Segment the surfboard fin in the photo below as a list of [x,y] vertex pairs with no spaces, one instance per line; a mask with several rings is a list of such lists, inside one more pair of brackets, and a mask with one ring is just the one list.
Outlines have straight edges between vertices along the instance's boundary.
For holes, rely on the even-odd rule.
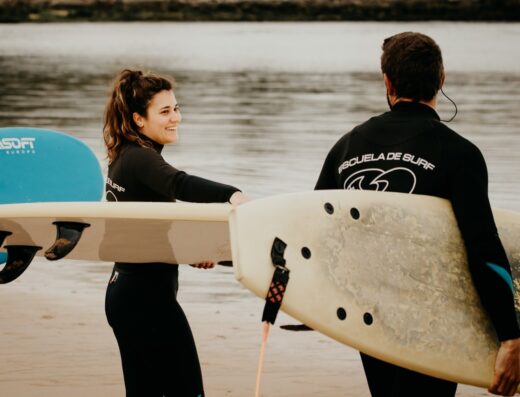
[[2,246],[4,242],[5,238],[12,234],[11,232],[7,231],[0,231],[0,246]]
[[285,325],[281,325],[280,328],[289,331],[314,331],[313,329],[308,326],[304,324],[289,324]]
[[18,246],[14,245],[12,246],[6,246],[7,252],[7,260],[5,265],[1,271],[0,269],[0,284],[6,284],[16,279],[25,271],[32,261],[37,251],[43,247],[33,246],[24,246],[20,245]]
[[[0,231],[0,247],[3,245],[5,238],[12,234],[11,232],[5,231]],[[7,253],[5,252],[0,252],[0,265],[6,262],[7,260]]]
[[54,243],[45,253],[45,257],[49,260],[58,260],[64,257],[73,250],[79,241],[85,228],[90,226],[89,224],[77,222],[66,222],[58,221],[53,223],[57,228],[57,236]]

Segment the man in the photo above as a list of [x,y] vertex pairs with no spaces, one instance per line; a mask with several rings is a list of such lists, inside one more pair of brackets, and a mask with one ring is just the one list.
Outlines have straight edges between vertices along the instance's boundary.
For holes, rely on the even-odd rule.
[[[520,331],[516,320],[509,263],[497,233],[487,194],[487,171],[485,161],[477,147],[441,123],[435,110],[437,93],[442,87],[445,77],[440,47],[430,38],[420,33],[404,32],[384,40],[381,64],[390,111],[370,119],[342,137],[329,152],[315,189],[358,189],[383,190],[437,196],[450,200],[466,246],[470,272],[482,303],[489,315],[501,342],[495,366],[495,374],[489,389],[491,393],[510,396],[516,392],[520,381]],[[372,397],[425,396],[446,397],[455,395],[457,384],[427,376],[386,363],[361,353],[362,361]],[[370,162],[348,161],[369,154]],[[387,183],[378,183],[383,178]]]

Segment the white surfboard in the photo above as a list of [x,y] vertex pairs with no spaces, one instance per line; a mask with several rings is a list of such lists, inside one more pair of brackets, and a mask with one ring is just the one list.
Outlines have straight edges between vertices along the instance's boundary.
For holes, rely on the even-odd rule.
[[[308,326],[361,351],[389,362],[434,376],[462,383],[488,387],[492,378],[498,343],[491,325],[481,306],[469,274],[464,246],[450,204],[444,200],[426,196],[360,191],[343,191],[335,190],[276,196],[251,202],[237,208],[230,216],[231,243],[236,277],[243,285],[260,297],[265,298],[274,270],[270,254],[274,239],[278,238],[287,244],[284,254],[290,277],[281,309]],[[496,210],[495,215],[501,238],[509,256],[518,288],[520,264],[520,214]]]
[[11,233],[5,239],[3,246],[38,246],[43,248],[37,251],[36,255],[44,255],[45,251],[54,244],[57,236],[55,222],[74,222],[87,224],[78,243],[66,257],[72,259],[100,261],[140,263],[145,262],[160,262],[176,264],[190,264],[210,260],[218,262],[231,260],[228,226],[228,216],[232,206],[228,204],[162,203],[134,202],[72,202],[70,203],[50,203],[10,204],[0,205],[0,231]]

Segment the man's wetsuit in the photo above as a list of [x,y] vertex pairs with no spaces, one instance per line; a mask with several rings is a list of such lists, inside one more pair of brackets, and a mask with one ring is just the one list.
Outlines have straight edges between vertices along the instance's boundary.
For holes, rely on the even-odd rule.
[[[519,337],[520,333],[515,314],[509,263],[497,233],[487,194],[487,171],[484,159],[477,147],[441,123],[436,112],[429,106],[412,102],[398,102],[390,111],[370,119],[342,137],[332,148],[325,161],[315,189],[355,189],[389,191],[438,196],[450,200],[467,250],[469,267],[476,289],[501,341]],[[388,364],[362,354],[362,360],[372,396],[451,396],[455,394],[457,384],[429,377]]]
[[[204,395],[201,371],[194,340],[187,320],[176,298],[178,283],[178,266],[160,263],[135,264],[125,263],[116,263],[107,289],[106,300],[106,315],[117,339],[121,354],[127,397],[151,397],[168,396],[199,397]],[[165,161],[161,155],[162,146],[145,138],[154,148],[146,148],[133,143],[125,143],[116,159],[109,167],[106,189],[107,201],[172,201],[178,200],[196,202],[227,202],[238,189],[187,174],[174,168]]]

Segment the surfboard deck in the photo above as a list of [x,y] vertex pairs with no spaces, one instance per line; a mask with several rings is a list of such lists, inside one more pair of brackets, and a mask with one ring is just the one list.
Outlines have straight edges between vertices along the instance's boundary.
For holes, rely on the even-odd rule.
[[[483,310],[471,280],[464,247],[450,204],[445,200],[424,196],[362,191],[346,191],[334,190],[284,195],[258,200],[239,207],[229,216],[233,263],[237,280],[261,298],[265,298],[274,272],[270,254],[275,237],[286,243],[285,258],[290,277],[281,309],[306,325],[356,349],[386,361],[423,373],[461,383],[488,387],[492,378],[498,343],[491,324]],[[511,263],[517,290],[519,286],[520,256],[520,214],[496,209],[495,216],[501,237]]]
[[57,237],[55,222],[74,222],[88,225],[84,230],[77,244],[65,258],[83,260],[138,263],[149,262],[159,262],[177,264],[191,264],[209,260],[220,262],[230,261],[231,257],[228,226],[228,216],[232,206],[228,204],[162,203],[136,202],[74,202],[72,203],[36,203],[0,205],[0,229],[13,233],[5,238],[4,246],[38,246],[43,248],[35,254],[39,256],[44,255],[46,250],[54,244]]
[[[0,163],[2,167],[0,174],[0,204],[59,201],[100,201],[104,190],[103,178],[99,163],[96,157],[89,147],[81,141],[67,134],[45,129],[21,127],[0,128]],[[7,253],[0,250],[0,265],[7,260]]]

